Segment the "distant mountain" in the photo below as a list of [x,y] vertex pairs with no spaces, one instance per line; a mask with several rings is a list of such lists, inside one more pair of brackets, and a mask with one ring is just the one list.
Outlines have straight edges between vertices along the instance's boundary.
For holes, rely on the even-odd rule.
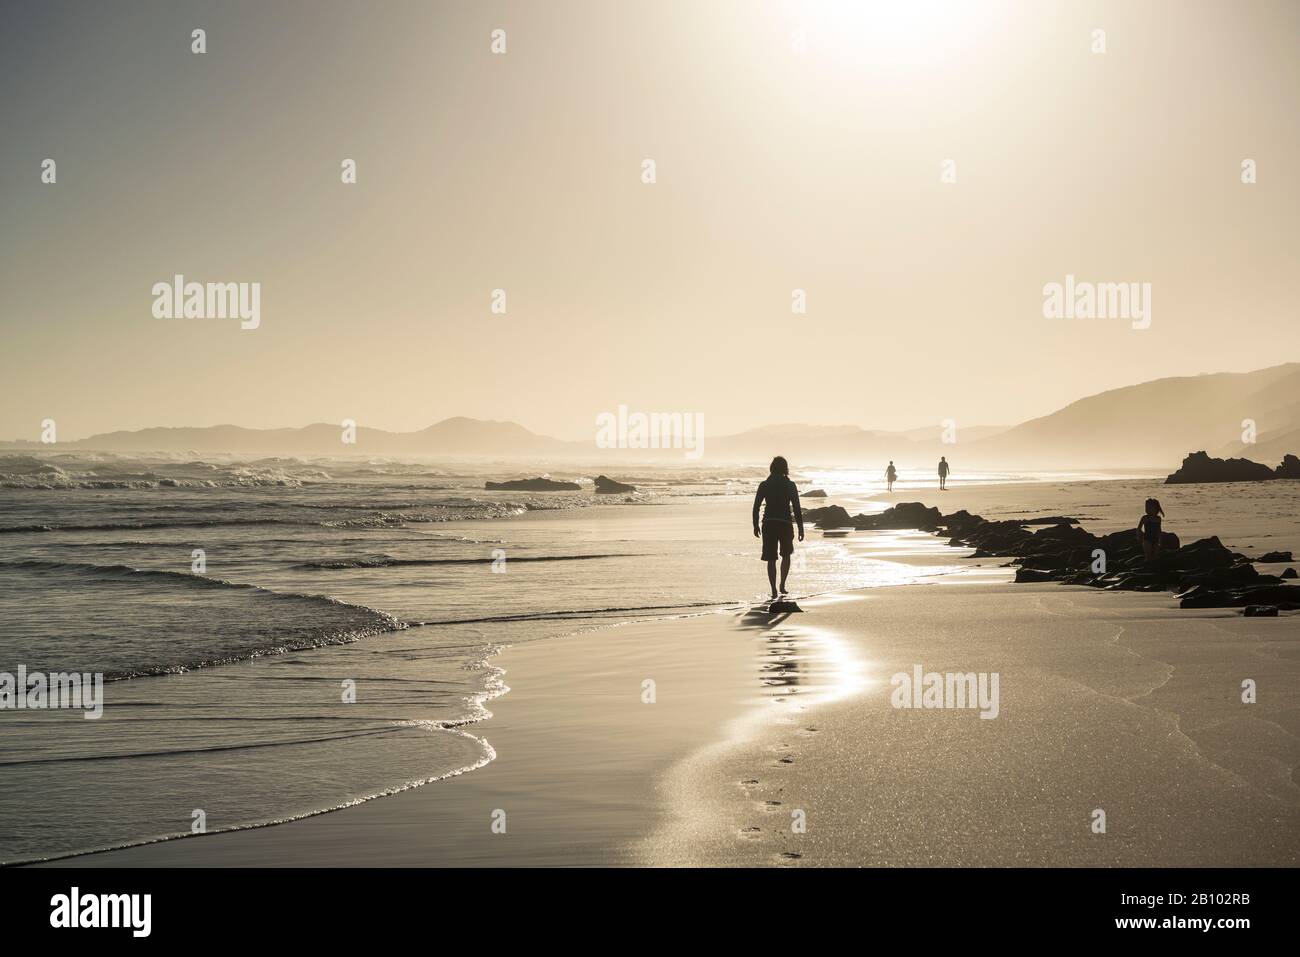
[[400,433],[359,426],[355,430],[355,443],[345,443],[343,425],[317,423],[300,428],[252,429],[231,425],[204,427],[155,428],[99,434],[75,442],[59,443],[59,447],[128,452],[159,452],[240,453],[306,456],[347,455],[357,454],[395,456],[484,456],[499,457],[540,456],[571,454],[579,444],[539,435],[515,423],[457,417],[446,419],[415,433]]
[[[1300,363],[1290,363],[1248,373],[1222,373],[1160,379],[1083,398],[1055,412],[953,451],[984,467],[1045,468],[1165,467],[1180,462],[1189,451],[1212,448],[1218,454],[1239,455],[1276,465],[1284,452],[1296,452],[1294,437],[1300,426]],[[1244,419],[1256,422],[1258,445],[1244,446],[1241,442]]]
[[[821,426],[783,423],[726,436],[705,435],[703,463],[739,462],[763,465],[775,454],[787,455],[797,467],[840,465],[881,469],[892,459],[901,469],[932,467],[940,455],[948,456],[958,476],[965,469],[1024,470],[1147,468],[1167,473],[1189,452],[1204,449],[1219,457],[1243,457],[1275,467],[1286,453],[1300,452],[1300,363],[1290,363],[1248,373],[1223,373],[1162,379],[1104,392],[1077,401],[1053,413],[1012,427],[957,425],[955,443],[945,442],[941,425],[902,431],[869,430],[853,425]],[[598,449],[594,440],[570,442],[532,432],[515,423],[455,417],[408,434],[358,426],[355,444],[344,444],[342,426],[323,422],[299,428],[259,430],[227,425],[198,428],[156,428],[100,434],[74,442],[59,443],[59,448],[126,452],[219,453],[307,456],[374,455],[393,457],[476,457],[509,460],[562,458],[604,463],[657,460],[683,461],[683,449]],[[1254,422],[1256,442],[1243,443],[1244,419]],[[44,450],[37,442],[0,443],[9,449]]]

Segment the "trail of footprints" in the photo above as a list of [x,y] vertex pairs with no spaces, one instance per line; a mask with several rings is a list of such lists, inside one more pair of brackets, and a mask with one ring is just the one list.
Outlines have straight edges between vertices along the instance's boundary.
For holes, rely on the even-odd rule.
[[[792,832],[790,812],[783,800],[785,787],[777,782],[751,777],[738,781],[738,786],[753,799],[755,808],[767,819],[760,824],[751,824],[738,829],[738,839],[756,842],[766,837],[778,840],[787,847],[798,836]],[[773,689],[771,701],[779,705],[792,705],[791,696],[798,694],[801,679],[795,640],[785,631],[775,631],[768,636],[766,654],[771,659],[760,665],[760,682],[765,688]],[[798,759],[793,744],[782,742],[768,748],[775,756],[769,767],[775,775],[795,764]],[[774,862],[782,866],[792,866],[803,858],[803,852],[785,848],[775,853]],[[795,729],[795,734],[806,739],[820,730],[814,723]],[[795,724],[797,720],[794,715],[787,715],[781,723]],[[804,706],[794,705],[791,711],[802,712]]]

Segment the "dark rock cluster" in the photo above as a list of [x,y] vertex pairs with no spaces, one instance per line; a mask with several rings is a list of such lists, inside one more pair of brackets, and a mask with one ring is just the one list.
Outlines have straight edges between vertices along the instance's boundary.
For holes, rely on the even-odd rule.
[[1182,546],[1175,534],[1164,533],[1160,555],[1147,564],[1134,528],[1097,537],[1067,517],[1055,516],[1039,519],[991,521],[963,510],[946,515],[921,503],[901,503],[879,514],[850,516],[844,508],[836,505],[805,511],[805,518],[821,529],[914,529],[934,532],[950,539],[950,544],[974,548],[976,558],[1004,557],[1017,567],[1016,582],[1058,582],[1119,590],[1176,592],[1183,608],[1237,607],[1254,609],[1251,615],[1268,614],[1262,608],[1300,609],[1300,587],[1285,585],[1280,577],[1257,573],[1250,558],[1227,549],[1216,536]]
[[1282,462],[1276,469],[1242,458],[1219,459],[1210,457],[1204,450],[1188,454],[1184,459],[1180,468],[1166,478],[1165,484],[1175,484],[1255,481],[1279,479],[1300,479],[1300,461],[1294,454],[1286,454]]

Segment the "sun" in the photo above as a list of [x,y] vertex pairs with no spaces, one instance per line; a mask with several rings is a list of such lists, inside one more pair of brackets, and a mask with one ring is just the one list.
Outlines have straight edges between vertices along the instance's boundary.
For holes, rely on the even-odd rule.
[[973,46],[980,38],[989,20],[990,7],[960,0],[785,0],[780,7],[781,15],[792,35],[792,45],[798,50],[801,45],[809,54],[829,56],[840,62],[865,65],[878,64],[925,66],[941,62]]

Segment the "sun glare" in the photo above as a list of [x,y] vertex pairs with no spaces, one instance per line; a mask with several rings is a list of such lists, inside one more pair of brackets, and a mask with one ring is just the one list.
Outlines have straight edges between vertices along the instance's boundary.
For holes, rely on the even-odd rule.
[[989,11],[960,0],[788,0],[781,12],[791,32],[792,49],[797,53],[805,51],[830,56],[841,62],[858,65],[882,64],[924,66],[940,63],[978,41]]

